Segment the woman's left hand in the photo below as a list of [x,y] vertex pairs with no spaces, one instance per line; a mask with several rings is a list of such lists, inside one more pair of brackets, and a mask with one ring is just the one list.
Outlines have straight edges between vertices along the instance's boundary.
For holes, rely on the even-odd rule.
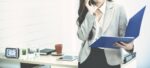
[[115,46],[122,48],[124,48],[124,49],[129,51],[132,50],[133,50],[134,46],[133,42],[127,43],[122,42],[118,42],[114,44],[116,45]]

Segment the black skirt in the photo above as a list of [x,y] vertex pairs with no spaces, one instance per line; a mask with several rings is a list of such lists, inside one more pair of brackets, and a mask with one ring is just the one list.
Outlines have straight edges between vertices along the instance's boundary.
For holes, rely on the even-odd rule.
[[78,67],[79,68],[120,68],[120,65],[112,66],[108,65],[106,59],[104,52],[104,50],[103,49],[93,48],[92,47],[91,52],[87,59],[81,64],[79,62]]

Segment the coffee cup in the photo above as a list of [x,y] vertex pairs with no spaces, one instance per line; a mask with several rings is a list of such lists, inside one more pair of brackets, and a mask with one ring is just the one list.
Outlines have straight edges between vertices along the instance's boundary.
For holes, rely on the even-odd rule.
[[62,54],[62,50],[63,46],[62,44],[55,44],[55,48],[56,52],[57,55],[61,55]]

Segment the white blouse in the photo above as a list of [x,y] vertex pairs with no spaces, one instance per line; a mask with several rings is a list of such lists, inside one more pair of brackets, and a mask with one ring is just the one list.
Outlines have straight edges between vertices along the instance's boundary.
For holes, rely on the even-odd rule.
[[98,9],[102,12],[102,16],[100,20],[99,21],[95,20],[96,22],[94,26],[96,27],[95,30],[96,28],[96,32],[94,38],[94,39],[95,40],[91,41],[91,44],[95,42],[99,37],[100,35],[98,34],[102,34],[103,24],[104,17],[106,6],[106,2],[103,3],[105,4],[101,5],[103,6]]

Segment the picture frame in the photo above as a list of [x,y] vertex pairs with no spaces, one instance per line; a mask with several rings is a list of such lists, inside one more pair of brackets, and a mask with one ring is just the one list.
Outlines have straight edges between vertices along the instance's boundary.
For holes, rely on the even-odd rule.
[[10,58],[19,58],[19,48],[6,48],[5,51],[5,57]]

